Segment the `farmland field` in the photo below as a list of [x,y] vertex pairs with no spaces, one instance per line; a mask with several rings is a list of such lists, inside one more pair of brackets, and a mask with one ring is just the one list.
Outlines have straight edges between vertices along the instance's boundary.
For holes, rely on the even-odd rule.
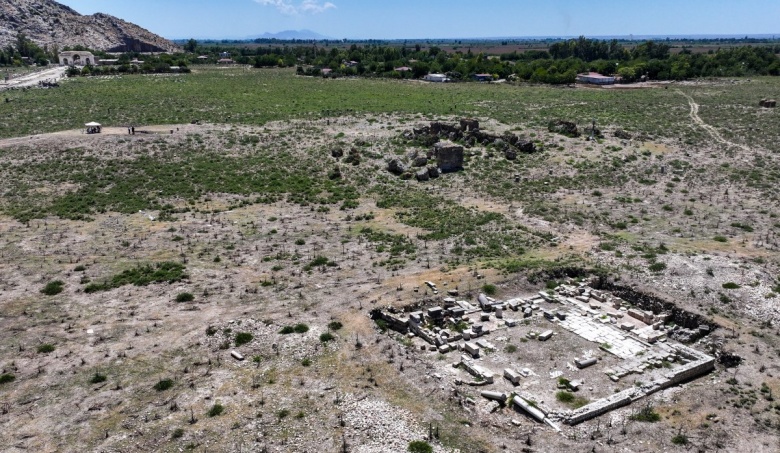
[[[401,452],[410,440],[427,437],[429,422],[441,429],[434,451],[499,451],[527,440],[535,451],[558,451],[582,446],[646,452],[677,448],[671,439],[683,432],[702,449],[772,451],[777,446],[780,410],[772,395],[778,391],[780,230],[780,123],[777,110],[758,107],[758,100],[780,95],[778,78],[700,80],[627,89],[559,88],[521,84],[437,84],[379,79],[326,79],[294,76],[294,70],[198,69],[190,74],[66,79],[58,88],[5,91],[0,108],[0,327],[9,334],[0,337],[1,442],[13,451],[340,451],[389,445]],[[439,301],[422,283],[430,280],[470,301],[482,290],[506,299],[551,288],[567,278],[587,275],[661,297],[720,326],[700,347],[737,354],[743,361],[653,399],[659,423],[632,422],[630,407],[557,434],[506,408],[492,408],[478,396],[480,389],[457,385],[434,369],[458,358],[420,350],[368,319],[372,308]],[[493,142],[465,142],[463,170],[450,173],[418,172],[436,163],[423,129],[434,122],[456,125],[461,117],[476,118]],[[573,121],[582,135],[569,137],[547,129],[551,120]],[[522,357],[524,351],[504,347],[494,353],[509,363]],[[88,120],[102,123],[106,133],[85,135],[79,130]],[[509,139],[530,144],[526,152],[508,153]],[[387,169],[394,158],[411,167],[397,175]],[[550,365],[539,364],[540,380],[561,363],[550,357]],[[594,120],[599,131],[585,132]]]

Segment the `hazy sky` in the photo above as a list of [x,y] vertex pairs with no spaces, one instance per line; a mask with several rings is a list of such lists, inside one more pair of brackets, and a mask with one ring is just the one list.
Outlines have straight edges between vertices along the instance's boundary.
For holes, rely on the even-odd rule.
[[234,38],[293,29],[308,29],[333,38],[449,38],[527,36],[677,35],[704,34],[780,34],[780,0],[647,0],[641,1],[525,0],[249,0],[60,0],[82,14],[104,12],[137,24],[167,38]]

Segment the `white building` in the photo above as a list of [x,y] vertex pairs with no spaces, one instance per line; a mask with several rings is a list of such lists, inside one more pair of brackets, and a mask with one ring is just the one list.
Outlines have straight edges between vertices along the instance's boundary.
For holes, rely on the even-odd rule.
[[441,74],[429,74],[424,77],[424,80],[431,82],[436,82],[441,83],[450,81],[451,80],[445,76],[447,75]]
[[69,66],[83,66],[98,65],[98,60],[92,53],[85,51],[64,51],[58,53],[59,63],[60,65]]

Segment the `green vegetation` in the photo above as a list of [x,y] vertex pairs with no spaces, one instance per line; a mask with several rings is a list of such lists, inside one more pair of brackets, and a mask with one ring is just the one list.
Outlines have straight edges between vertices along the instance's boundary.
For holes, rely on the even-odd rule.
[[739,284],[732,282],[725,282],[727,283],[723,283],[722,286],[725,289],[737,289],[741,287]]
[[180,428],[177,428],[172,432],[171,437],[173,439],[177,439],[183,437],[184,433],[185,433],[184,429]]
[[280,420],[280,421],[290,415],[290,410],[285,408],[278,410],[276,414],[278,420]]
[[37,352],[40,353],[47,354],[52,352],[55,350],[55,346],[51,344],[47,343],[46,343],[39,345],[37,348]]
[[194,300],[194,295],[188,292],[185,292],[177,294],[176,298],[176,302],[189,302]]
[[4,384],[12,382],[17,378],[12,374],[6,373],[4,373],[0,375],[0,384]]
[[173,262],[163,262],[152,265],[149,264],[126,270],[103,283],[90,283],[83,289],[87,293],[91,293],[101,291],[106,291],[130,284],[138,286],[144,286],[154,283],[161,283],[165,282],[172,283],[179,281],[187,277],[184,273],[185,266],[181,264]]
[[681,445],[679,446],[687,445],[689,444],[689,440],[687,436],[681,432],[672,437],[671,442],[676,445]]
[[303,323],[299,323],[293,326],[285,326],[278,332],[281,334],[304,333],[308,332],[309,328],[308,324]]
[[104,382],[107,380],[107,376],[103,375],[98,372],[94,372],[96,373],[91,377],[89,381],[91,384],[95,384]]
[[206,414],[210,417],[215,417],[221,415],[224,411],[224,406],[218,403],[215,403]]
[[235,339],[235,345],[237,346],[241,346],[248,343],[252,341],[254,337],[251,333],[241,332],[236,334]]
[[52,296],[60,293],[63,291],[64,283],[60,280],[56,280],[48,283],[42,288],[40,292],[46,295]]
[[331,341],[335,339],[335,336],[329,332],[325,332],[321,334],[319,338],[321,342],[325,343],[326,342]]
[[574,409],[582,407],[588,404],[589,400],[583,397],[578,397],[573,393],[569,391],[565,390],[561,390],[556,393],[556,400],[560,402],[565,404]]
[[656,412],[652,406],[648,404],[638,411],[630,416],[630,420],[653,423],[657,422],[661,420],[661,416]]
[[156,391],[161,392],[169,389],[173,387],[174,383],[172,379],[162,379],[157,382],[153,387]]
[[343,326],[343,324],[341,322],[337,321],[333,321],[328,324],[328,328],[331,330],[337,331],[341,329]]
[[713,238],[714,241],[725,243],[729,241],[728,240],[726,237],[718,235]]
[[497,289],[495,285],[486,283],[481,288],[484,293],[489,296],[495,295],[497,291]]
[[418,440],[416,441],[411,441],[408,446],[407,450],[411,453],[433,453],[433,447],[428,443],[424,441]]

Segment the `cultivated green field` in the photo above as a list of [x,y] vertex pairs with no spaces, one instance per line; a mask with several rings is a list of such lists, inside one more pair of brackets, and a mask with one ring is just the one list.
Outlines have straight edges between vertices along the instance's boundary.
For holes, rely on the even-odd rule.
[[[293,70],[198,69],[193,74],[181,75],[114,76],[103,78],[82,78],[67,80],[59,89],[6,92],[7,102],[0,104],[0,138],[77,128],[87,121],[98,121],[106,125],[187,123],[193,120],[254,125],[289,118],[317,118],[348,113],[378,113],[391,112],[430,115],[471,115],[494,118],[505,123],[543,126],[552,118],[564,118],[583,123],[596,119],[598,124],[617,124],[626,129],[653,135],[678,138],[693,142],[704,139],[700,131],[689,127],[687,102],[673,83],[666,89],[640,90],[603,90],[558,88],[550,86],[465,84],[442,85],[379,79],[347,79],[333,80],[295,76]],[[686,85],[680,89],[701,98],[702,112],[717,127],[744,128],[753,127],[763,132],[757,139],[766,144],[777,142],[778,126],[769,116],[745,115],[743,109],[754,109],[759,99],[780,94],[780,82],[769,77],[735,83],[718,82],[715,87],[699,88]]]

